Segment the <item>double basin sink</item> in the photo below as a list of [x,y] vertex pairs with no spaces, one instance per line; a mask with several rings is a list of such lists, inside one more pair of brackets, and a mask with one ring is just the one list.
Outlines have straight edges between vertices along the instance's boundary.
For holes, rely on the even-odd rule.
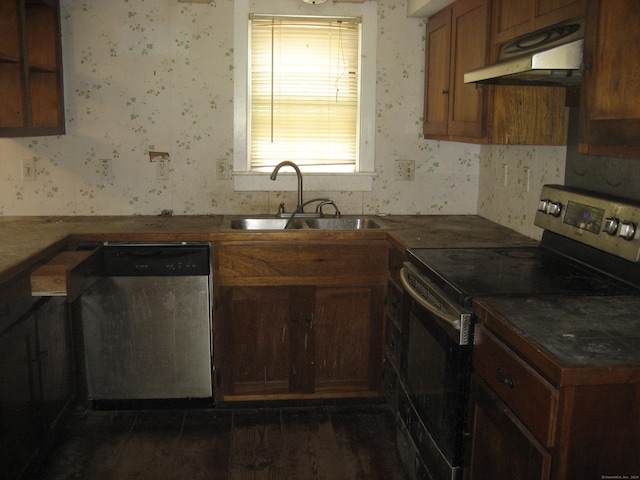
[[294,219],[271,217],[239,217],[230,219],[229,228],[233,230],[245,230],[249,231],[260,230],[284,230],[285,228],[291,230],[309,229],[318,230],[355,230],[378,229],[382,226],[376,221],[363,216],[346,216],[343,217],[292,218]]

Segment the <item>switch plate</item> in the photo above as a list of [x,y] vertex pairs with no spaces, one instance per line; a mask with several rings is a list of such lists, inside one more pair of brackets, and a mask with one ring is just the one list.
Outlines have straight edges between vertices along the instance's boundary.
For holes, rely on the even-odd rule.
[[228,180],[229,178],[228,163],[226,158],[218,158],[216,161],[216,178],[219,180]]
[[112,179],[113,177],[112,163],[112,159],[99,159],[99,176],[104,179]]
[[36,179],[35,159],[26,159],[22,161],[22,179],[25,181],[35,181]]
[[156,180],[169,180],[169,160],[165,158],[158,158],[156,161]]
[[403,160],[399,159],[395,161],[395,174],[394,176],[396,180],[400,180],[409,181],[414,180],[415,170],[415,160]]

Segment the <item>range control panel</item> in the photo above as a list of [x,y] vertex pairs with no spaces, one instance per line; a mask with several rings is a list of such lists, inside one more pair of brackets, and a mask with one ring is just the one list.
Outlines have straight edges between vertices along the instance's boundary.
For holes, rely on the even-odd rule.
[[627,200],[557,185],[545,185],[542,190],[534,224],[542,228],[622,258],[635,262],[640,261],[640,204],[635,204]]

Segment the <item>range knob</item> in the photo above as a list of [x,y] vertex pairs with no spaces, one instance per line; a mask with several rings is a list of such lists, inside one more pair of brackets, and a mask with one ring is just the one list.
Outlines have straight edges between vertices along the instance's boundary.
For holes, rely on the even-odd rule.
[[631,240],[634,238],[636,231],[636,225],[631,222],[622,222],[619,227],[618,236],[619,236],[626,240]]
[[612,236],[615,235],[618,229],[619,224],[619,220],[614,217],[610,217],[612,218],[606,218],[605,221],[603,229],[604,232]]
[[549,202],[547,208],[547,213],[555,217],[559,217],[561,213],[562,209],[561,203],[557,202]]
[[538,211],[545,213],[547,213],[548,203],[549,205],[549,200],[543,199],[542,198],[539,202]]

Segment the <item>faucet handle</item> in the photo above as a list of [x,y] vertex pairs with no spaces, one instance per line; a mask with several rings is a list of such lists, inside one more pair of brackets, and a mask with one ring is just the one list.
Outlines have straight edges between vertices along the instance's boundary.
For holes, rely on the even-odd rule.
[[285,213],[285,207],[284,202],[281,202],[278,208],[278,210],[277,215],[281,215]]

